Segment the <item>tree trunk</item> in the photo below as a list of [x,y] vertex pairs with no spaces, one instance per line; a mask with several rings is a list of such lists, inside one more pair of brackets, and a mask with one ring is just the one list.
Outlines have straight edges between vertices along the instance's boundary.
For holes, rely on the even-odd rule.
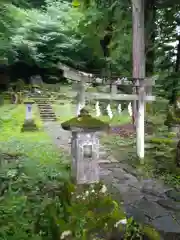
[[156,25],[155,21],[156,15],[155,0],[150,0],[152,1],[145,1],[145,43],[146,61],[146,76],[152,76],[154,69],[154,60],[155,56],[154,47],[156,32]]
[[175,162],[176,160],[176,166],[179,167],[180,167],[180,140],[179,140],[177,145],[176,152],[176,157]]
[[[172,93],[171,98],[169,103],[172,104],[170,105],[176,104],[177,90],[176,88],[178,84],[178,79],[176,75],[174,78],[173,76],[173,80]],[[177,48],[176,62],[174,71],[176,72],[174,73],[178,73],[180,68],[180,36],[179,36]]]
[[[145,1],[145,43],[146,61],[146,75],[147,77],[151,77],[153,75],[154,69],[155,52],[154,47],[156,32],[156,25],[155,21],[156,17],[156,13],[155,0],[147,1]],[[152,95],[152,86],[148,86],[146,89],[146,91],[148,95]]]

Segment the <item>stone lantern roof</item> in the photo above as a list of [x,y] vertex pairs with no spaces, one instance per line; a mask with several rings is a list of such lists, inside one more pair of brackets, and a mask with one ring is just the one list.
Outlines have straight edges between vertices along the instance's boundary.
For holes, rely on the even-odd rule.
[[78,116],[67,121],[61,124],[63,129],[69,131],[95,131],[93,132],[100,131],[108,131],[110,127],[108,123],[106,123],[98,119],[92,117],[89,113],[84,107],[83,109],[81,109],[79,116]]

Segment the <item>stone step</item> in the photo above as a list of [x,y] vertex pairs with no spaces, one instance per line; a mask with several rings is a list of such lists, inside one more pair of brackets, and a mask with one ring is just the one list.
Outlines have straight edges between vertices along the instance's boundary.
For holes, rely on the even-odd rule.
[[42,119],[43,122],[56,122],[56,119]]
[[56,119],[56,117],[52,116],[41,116],[42,119]]
[[55,122],[57,120],[55,119],[43,119],[44,122]]
[[37,102],[37,105],[45,105],[49,103],[49,101],[45,102]]
[[48,98],[33,98],[35,102],[36,101],[48,101],[50,99]]
[[49,121],[47,120],[52,120],[56,121],[56,118],[50,117],[52,118],[42,118],[44,117],[41,118],[44,122],[45,120]]
[[38,98],[33,98],[34,101],[40,102],[45,101],[49,101],[49,99],[47,98],[42,98],[44,99]]
[[54,111],[50,109],[41,110],[40,108],[40,113],[51,113],[49,114],[54,113]]
[[38,98],[33,98],[34,100],[38,102],[45,101],[49,101],[51,99],[47,98],[40,98],[36,99]]
[[39,105],[37,106],[41,109],[52,109],[52,107],[48,105],[39,106]]
[[51,107],[52,106],[48,103],[37,103],[38,106],[47,106]]
[[45,117],[50,117],[48,116],[52,117],[56,117],[57,116],[53,113],[49,113],[45,114],[44,113],[40,113],[41,118],[42,116]]
[[47,105],[43,106],[39,106],[38,105],[39,109],[45,110],[48,109],[48,110],[53,108],[50,106],[45,106]]
[[52,108],[51,105],[47,104],[36,104],[40,107],[47,107]]
[[40,108],[38,109],[42,112],[46,112],[49,111],[54,112],[52,108]]
[[52,107],[47,105],[39,106],[38,104],[38,107],[42,109],[43,108],[44,109],[48,109],[46,108],[51,109],[52,109]]
[[40,114],[46,114],[44,115],[53,114],[55,115],[56,114],[52,111],[40,111]]
[[40,114],[41,117],[55,117],[57,116],[53,113],[49,113],[51,114]]
[[45,100],[43,99],[48,100],[48,97],[44,96],[36,96],[35,95],[34,100]]
[[49,112],[51,111],[43,112],[40,111],[40,114],[43,115],[49,115],[47,114],[52,115],[52,114],[55,115],[55,114],[53,111]]

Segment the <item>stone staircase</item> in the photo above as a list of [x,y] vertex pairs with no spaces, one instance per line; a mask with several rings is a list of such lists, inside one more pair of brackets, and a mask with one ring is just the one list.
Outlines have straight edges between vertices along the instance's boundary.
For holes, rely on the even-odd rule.
[[10,93],[6,92],[3,94],[4,100],[10,100],[11,98]]
[[49,122],[56,121],[56,116],[51,106],[48,98],[46,97],[42,98],[42,97],[40,98],[33,98],[33,99],[36,103],[39,109],[40,115],[41,118],[43,122]]

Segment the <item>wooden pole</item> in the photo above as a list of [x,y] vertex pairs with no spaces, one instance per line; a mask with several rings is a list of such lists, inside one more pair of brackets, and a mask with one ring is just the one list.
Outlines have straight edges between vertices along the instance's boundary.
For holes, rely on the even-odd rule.
[[[145,77],[145,50],[144,29],[144,0],[132,0],[133,20],[133,78],[139,78],[144,79]],[[137,145],[137,154],[141,161],[141,163],[144,163],[144,115],[145,105],[144,96],[145,94],[143,80],[142,81],[140,85],[138,93],[139,95],[138,106],[138,110],[136,120]]]

